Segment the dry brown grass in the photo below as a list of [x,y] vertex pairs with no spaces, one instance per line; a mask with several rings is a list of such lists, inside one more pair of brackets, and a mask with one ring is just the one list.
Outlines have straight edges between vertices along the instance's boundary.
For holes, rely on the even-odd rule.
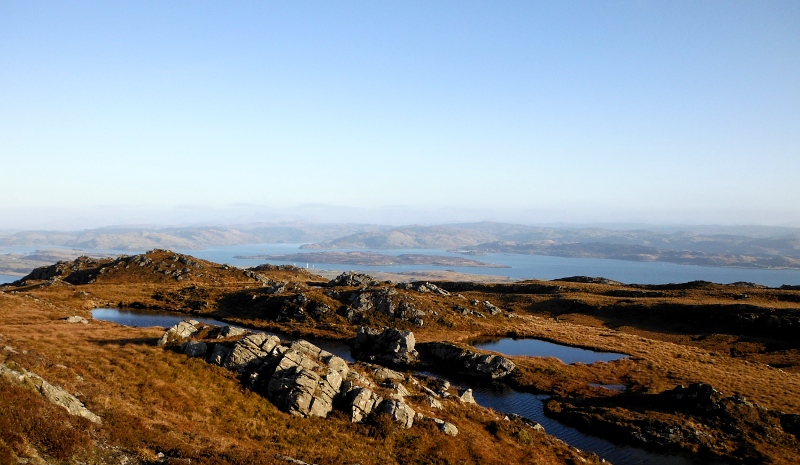
[[163,331],[156,328],[129,328],[95,320],[91,325],[69,324],[58,319],[77,310],[66,306],[67,298],[58,305],[49,303],[47,291],[35,299],[17,295],[0,295],[0,344],[14,347],[17,353],[0,352],[0,362],[14,362],[73,392],[79,392],[87,407],[103,418],[103,424],[90,439],[107,441],[145,460],[155,460],[157,453],[192,459],[193,463],[272,463],[274,454],[283,454],[314,463],[360,463],[365,464],[410,463],[560,463],[578,457],[573,451],[548,436],[530,433],[532,440],[520,441],[512,435],[491,433],[485,426],[496,419],[492,413],[478,407],[463,410],[454,403],[442,417],[458,426],[461,434],[454,438],[441,434],[432,424],[422,423],[406,431],[378,418],[366,425],[352,424],[340,414],[326,420],[297,418],[279,411],[262,397],[244,389],[234,373],[153,345]]
[[[75,286],[64,283],[42,286],[38,283],[0,293],[0,346],[11,345],[20,353],[0,352],[0,361],[11,360],[74,392],[81,392],[88,407],[105,418],[100,436],[151,461],[157,452],[194,459],[198,463],[270,463],[275,452],[317,463],[563,463],[573,457],[567,447],[543,435],[529,434],[530,438],[481,409],[456,409],[442,416],[456,424],[462,433],[456,438],[447,437],[425,425],[402,431],[378,418],[366,425],[353,425],[337,414],[327,421],[300,419],[284,414],[256,394],[245,390],[231,372],[152,346],[161,329],[126,328],[103,322],[73,326],[58,320],[76,313],[89,318],[89,310],[99,306],[137,303],[146,306],[188,311],[181,298],[201,298],[210,304],[203,312],[260,328],[303,335],[349,338],[356,327],[334,313],[320,320],[272,322],[269,306],[240,307],[234,295],[245,303],[258,288],[238,271],[209,264],[217,273],[205,281],[179,282],[172,279],[150,279],[145,269],[109,274],[94,284]],[[467,342],[482,336],[536,337],[568,345],[631,354],[631,359],[590,365],[566,365],[555,359],[514,357],[519,369],[512,381],[520,388],[574,396],[612,396],[610,391],[588,387],[588,383],[623,384],[643,392],[658,392],[694,382],[707,382],[727,396],[737,392],[768,408],[800,414],[800,358],[796,340],[776,334],[742,336],[725,326],[708,327],[689,318],[675,318],[670,312],[725,314],[743,303],[780,314],[800,309],[800,291],[748,288],[715,285],[659,290],[659,297],[614,297],[612,291],[643,291],[640,287],[562,282],[560,294],[513,294],[501,285],[450,297],[403,291],[416,307],[438,317],[427,317],[423,329],[377,314],[369,316],[369,324],[413,329],[418,342],[438,340]],[[313,299],[335,308],[342,303],[313,287],[325,281],[303,271],[277,270],[263,273],[275,280],[288,281]],[[462,314],[455,306],[481,310],[470,301],[487,300],[518,315],[517,319],[487,314],[485,320]],[[765,365],[777,361],[787,367],[783,370]]]

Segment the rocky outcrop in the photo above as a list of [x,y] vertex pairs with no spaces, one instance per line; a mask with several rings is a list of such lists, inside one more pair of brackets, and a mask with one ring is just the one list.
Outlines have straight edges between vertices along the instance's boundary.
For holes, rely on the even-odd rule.
[[490,313],[492,316],[502,313],[502,310],[488,301],[483,301],[483,305]]
[[369,388],[358,386],[354,386],[344,391],[343,399],[343,409],[349,416],[352,422],[361,422],[369,415],[384,401],[383,397],[377,394]]
[[329,285],[334,286],[341,286],[356,287],[373,285],[378,283],[370,276],[362,273],[350,272],[344,272],[329,282]]
[[171,343],[185,340],[198,332],[200,328],[199,329],[200,322],[196,320],[183,320],[167,330],[157,344],[160,346],[164,346]]
[[[217,340],[218,329],[203,329],[204,340],[182,339],[177,336],[188,334],[198,335],[196,322],[186,321],[166,331],[164,339],[167,344],[175,345],[183,341],[180,346],[183,353],[193,357],[205,357],[210,362],[240,373],[245,386],[259,393],[283,411],[297,416],[325,418],[334,408],[342,411],[354,422],[362,422],[374,415],[386,415],[405,428],[410,428],[418,414],[407,400],[425,398],[422,389],[427,389],[416,379],[384,367],[367,366],[368,376],[354,369],[341,358],[306,341],[283,342],[276,336],[259,333],[247,334],[234,342]],[[393,360],[409,360],[411,353],[415,355],[413,334],[390,329],[379,331],[365,329],[361,332],[375,338],[371,347],[379,347]],[[438,426],[444,434],[455,435],[458,431],[455,425],[442,421]],[[434,399],[433,405],[442,410],[442,403]]]
[[276,336],[267,335],[263,333],[256,333],[245,336],[237,341],[233,348],[224,360],[222,365],[227,368],[242,373],[263,363],[271,354],[274,348],[280,343],[280,339]]
[[70,316],[64,320],[68,323],[76,323],[87,324],[89,323],[87,319],[83,317],[79,316],[75,315],[77,316]]
[[69,393],[62,388],[48,382],[38,375],[22,368],[13,369],[0,363],[0,378],[17,385],[19,385],[36,391],[49,401],[64,408],[72,415],[80,416],[98,424],[102,423],[101,418],[86,408],[84,404],[73,395]]
[[388,414],[391,418],[405,428],[409,428],[412,427],[416,413],[408,404],[400,400],[386,400],[379,405],[379,411],[382,413]]
[[359,360],[391,364],[400,366],[413,364],[417,359],[418,354],[415,348],[415,339],[412,332],[400,331],[395,328],[386,328],[381,331],[366,327],[358,327],[352,350],[353,357]]
[[786,443],[797,443],[797,431],[793,429],[795,416],[767,409],[738,395],[726,396],[707,384],[696,383],[686,387],[682,386],[657,394],[630,394],[598,399],[551,399],[544,404],[546,414],[584,431],[602,435],[606,438],[666,451],[681,450],[719,457],[731,458],[746,463],[764,463],[766,457],[761,449],[765,444]]
[[429,282],[416,282],[414,283],[401,283],[397,285],[397,288],[407,290],[413,290],[417,292],[424,293],[431,293],[445,296],[449,296],[451,293]]
[[380,313],[396,319],[407,320],[422,327],[423,322],[422,317],[427,316],[426,312],[418,309],[406,298],[398,293],[395,289],[389,288],[381,288],[383,289],[356,292],[351,294],[347,302],[350,306],[341,308],[340,313],[353,323],[356,323],[362,320],[372,311]]
[[463,375],[480,378],[496,380],[501,379],[509,375],[517,367],[512,361],[505,357],[497,355],[479,353],[453,344],[440,342],[431,342],[418,345],[419,349],[425,357],[425,363],[433,363]]
[[342,381],[342,375],[333,367],[319,363],[307,354],[290,349],[282,354],[274,371],[268,382],[267,397],[280,409],[299,416],[312,417],[326,417],[333,408],[334,399],[339,393]]

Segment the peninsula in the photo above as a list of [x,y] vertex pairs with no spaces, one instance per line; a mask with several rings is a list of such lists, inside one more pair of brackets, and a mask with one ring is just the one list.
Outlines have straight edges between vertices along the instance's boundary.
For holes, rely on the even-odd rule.
[[255,259],[272,261],[307,263],[347,264],[351,265],[370,266],[426,265],[437,266],[470,267],[508,268],[508,266],[493,264],[460,257],[418,254],[409,254],[391,255],[375,253],[355,252],[320,252],[274,255],[241,255],[234,257],[240,259]]

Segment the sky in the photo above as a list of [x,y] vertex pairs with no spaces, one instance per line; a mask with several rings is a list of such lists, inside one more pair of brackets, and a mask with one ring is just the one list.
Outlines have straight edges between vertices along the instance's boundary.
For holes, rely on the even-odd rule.
[[396,1],[257,1],[117,1],[0,1],[0,229],[138,223],[176,223],[314,218],[383,222],[428,222],[491,219],[533,224],[555,222],[617,222],[800,225],[800,1]]

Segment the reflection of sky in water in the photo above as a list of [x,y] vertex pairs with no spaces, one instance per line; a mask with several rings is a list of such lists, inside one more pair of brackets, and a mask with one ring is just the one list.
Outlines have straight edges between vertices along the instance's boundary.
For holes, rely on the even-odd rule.
[[587,364],[612,361],[627,357],[628,355],[608,352],[600,352],[574,347],[562,345],[546,341],[534,339],[519,339],[506,338],[498,340],[473,344],[476,348],[498,352],[511,356],[521,356],[556,357],[566,364],[579,363]]
[[[103,308],[92,310],[92,318],[99,320],[108,321],[127,326],[142,327],[148,327],[157,326],[167,328],[187,319],[191,319],[212,325],[242,327],[214,319],[165,312],[131,309],[120,310],[120,309]],[[314,338],[302,338],[344,359],[349,362],[353,361],[350,351],[350,347],[346,343]],[[285,334],[277,333],[255,329],[246,328],[254,332],[259,332],[277,336],[284,340],[293,341],[299,338]]]
[[0,284],[10,283],[22,278],[22,276],[18,276],[10,275],[0,274]]

